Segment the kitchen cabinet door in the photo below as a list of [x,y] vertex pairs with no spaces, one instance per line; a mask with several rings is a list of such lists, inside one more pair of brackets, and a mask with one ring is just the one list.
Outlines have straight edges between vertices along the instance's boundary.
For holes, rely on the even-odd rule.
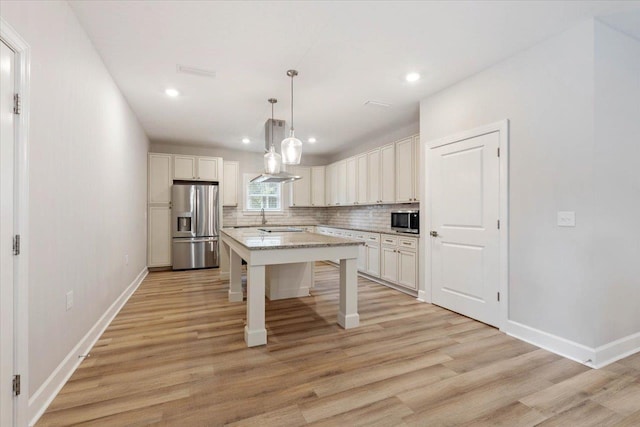
[[398,255],[396,247],[385,246],[381,246],[381,278],[388,281],[392,282],[396,282],[398,278]]
[[375,277],[380,277],[380,245],[378,244],[367,243],[367,268],[366,272],[371,275]]
[[385,146],[381,147],[380,152],[380,199],[382,203],[395,203],[395,144],[390,144]]
[[415,152],[414,148],[413,137],[405,139],[395,143],[395,153],[396,157],[395,162],[396,192],[396,202],[412,202],[415,198],[415,161],[414,156]]
[[172,265],[171,254],[171,208],[167,207],[161,207],[149,206],[148,223],[148,267],[161,267]]
[[311,171],[310,167],[302,166],[291,166],[288,171],[302,178],[290,184],[290,200],[289,202],[291,207],[305,207],[311,205]]
[[197,160],[197,174],[196,179],[204,181],[219,181],[218,158],[198,157]]
[[367,249],[365,245],[362,245],[358,246],[358,252],[357,267],[358,271],[365,272],[366,272],[367,266]]
[[334,174],[333,173],[335,169],[335,164],[331,164],[326,166],[325,187],[325,201],[327,206],[331,206],[335,205],[334,196],[332,191],[333,187]]
[[366,153],[357,156],[357,176],[356,183],[357,189],[356,194],[357,192],[356,204],[366,204],[368,200],[368,193],[367,195],[368,187],[367,183],[368,181],[368,157]]
[[316,166],[311,168],[311,206],[325,206],[325,166]]
[[238,206],[239,174],[239,163],[235,161],[224,161],[223,168],[223,180],[222,184],[223,188],[223,206]]
[[196,179],[196,158],[192,156],[180,156],[176,155],[174,158],[174,179],[191,180]]
[[367,166],[368,170],[367,179],[367,202],[372,204],[381,202],[380,191],[380,149],[376,149],[367,153]]
[[346,160],[346,197],[345,204],[350,205],[355,205],[357,201],[357,171],[358,173],[357,164],[357,157],[353,157]]
[[421,155],[420,138],[420,134],[413,136],[414,146],[414,157],[415,161],[414,166],[414,201],[420,201],[420,161]]
[[172,175],[171,170],[172,156],[169,154],[162,154],[150,153],[148,156],[148,202],[152,204],[155,203],[169,204],[171,201],[171,197]]
[[416,290],[417,288],[418,266],[418,260],[417,251],[410,251],[399,249],[397,254],[398,256],[398,274],[397,283],[405,287]]
[[347,195],[347,173],[346,160],[341,161],[337,162],[337,178],[335,182],[334,187],[337,193],[337,205],[346,205]]

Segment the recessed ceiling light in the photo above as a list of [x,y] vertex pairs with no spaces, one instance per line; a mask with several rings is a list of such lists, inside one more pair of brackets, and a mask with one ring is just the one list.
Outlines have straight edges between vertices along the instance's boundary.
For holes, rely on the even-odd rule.
[[250,143],[250,139],[248,138],[243,138],[242,141],[245,145],[246,144]]
[[310,143],[314,143],[316,142],[316,138],[312,137],[310,137],[309,139],[308,137],[308,142]]
[[168,88],[165,90],[165,94],[170,97],[176,97],[179,95],[179,91],[173,88]]
[[408,74],[407,74],[405,78],[407,82],[414,82],[419,80],[420,78],[420,74],[415,72],[413,72]]

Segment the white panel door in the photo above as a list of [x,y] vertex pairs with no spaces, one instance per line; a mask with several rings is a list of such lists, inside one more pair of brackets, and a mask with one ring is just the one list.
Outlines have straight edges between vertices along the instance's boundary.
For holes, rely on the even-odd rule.
[[337,193],[337,205],[345,205],[347,198],[347,174],[346,161],[342,160],[337,163],[337,178],[334,183],[334,188]]
[[311,168],[311,206],[325,206],[325,166],[317,166]]
[[14,135],[15,117],[13,113],[14,75],[14,52],[2,42],[0,42],[0,81],[2,89],[0,93],[0,198],[1,202],[0,207],[0,240],[2,244],[0,249],[0,422],[2,426],[14,426],[14,399],[12,391],[12,378],[15,373],[14,349],[15,345],[14,304],[14,257],[12,249],[12,242],[14,234]]
[[498,326],[500,316],[498,299],[499,283],[499,247],[500,239],[497,224],[499,217],[499,159],[496,154],[499,144],[499,132],[494,132],[431,149],[428,171],[432,197],[431,232],[437,232],[437,236],[431,236],[432,286],[433,303],[494,326]]
[[368,243],[367,246],[367,273],[373,276],[378,277],[380,276],[380,245],[375,245]]
[[201,157],[197,159],[197,179],[207,181],[218,181],[219,177],[218,164],[218,158],[209,158]]
[[381,278],[395,283],[398,279],[398,256],[397,249],[393,247],[382,246],[380,254],[381,254]]
[[418,263],[417,252],[400,249],[398,251],[398,284],[413,289],[417,289]]

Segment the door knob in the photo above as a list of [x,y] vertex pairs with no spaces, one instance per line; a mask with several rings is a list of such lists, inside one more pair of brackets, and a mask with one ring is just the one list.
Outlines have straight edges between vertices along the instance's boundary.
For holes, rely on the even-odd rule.
[[439,235],[437,231],[431,231],[430,234],[433,237],[438,237]]

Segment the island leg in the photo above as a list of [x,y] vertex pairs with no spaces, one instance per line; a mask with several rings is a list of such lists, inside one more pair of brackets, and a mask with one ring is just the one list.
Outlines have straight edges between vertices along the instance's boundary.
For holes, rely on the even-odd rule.
[[241,282],[241,267],[242,261],[240,256],[234,251],[230,249],[230,287],[228,293],[228,298],[230,302],[239,302],[243,301],[243,294]]
[[254,266],[248,265],[247,270],[248,275],[247,280],[247,326],[245,326],[245,341],[248,347],[263,345],[267,344],[267,335],[265,327],[265,265]]
[[339,325],[346,329],[357,327],[359,324],[359,315],[357,311],[357,259],[353,258],[340,260],[340,301],[338,317],[338,321]]

